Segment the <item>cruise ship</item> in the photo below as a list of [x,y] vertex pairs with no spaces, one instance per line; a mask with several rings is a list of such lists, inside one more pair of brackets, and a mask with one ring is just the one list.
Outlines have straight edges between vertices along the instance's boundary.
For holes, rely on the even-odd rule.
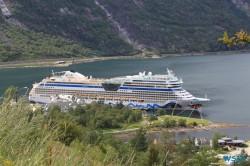
[[171,70],[167,69],[166,74],[152,74],[152,72],[140,72],[140,74],[118,77],[108,79],[94,78],[91,76],[85,76],[80,73],[74,71],[52,72],[51,76],[43,79],[40,83],[35,83],[29,95],[30,102],[50,104],[52,102],[52,98],[55,98],[60,95],[71,96],[80,99],[85,103],[98,102],[105,104],[115,105],[121,103],[126,106],[129,106],[135,108],[147,109],[168,108],[176,108],[190,110],[198,110],[202,105],[204,103],[210,100],[206,98],[197,98],[182,88],[182,79],[177,78]]

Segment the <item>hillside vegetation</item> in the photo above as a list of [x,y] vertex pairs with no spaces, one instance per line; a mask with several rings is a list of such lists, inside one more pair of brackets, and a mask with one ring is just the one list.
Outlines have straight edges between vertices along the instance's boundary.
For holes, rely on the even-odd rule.
[[144,0],[129,0],[125,3],[121,0],[100,0],[104,6],[113,13],[113,17],[124,27],[128,30],[132,37],[137,39],[143,44],[147,45],[149,49],[157,51],[161,53],[199,52],[208,51],[215,51],[226,50],[227,48],[221,44],[216,42],[217,38],[226,30],[232,33],[234,33],[240,29],[250,29],[250,18],[243,12],[236,7],[231,1],[215,0],[207,0],[203,1],[195,0],[183,1],[185,0],[166,1],[160,0],[156,1]]
[[62,58],[73,57],[90,56],[97,55],[98,52],[82,46],[83,45],[75,41],[63,38],[59,36],[55,36],[44,34],[46,33],[32,31],[23,29],[5,24],[0,26],[0,39],[0,60],[4,62],[14,60],[28,60],[38,58],[42,59],[43,58]]
[[119,105],[112,107],[108,105],[102,105],[95,103],[82,107],[78,106],[68,112],[62,112],[58,106],[51,107],[47,113],[38,108],[34,109],[20,97],[17,103],[12,99],[15,99],[15,91],[12,89],[8,89],[0,104],[0,147],[0,165],[11,166],[18,165],[16,166],[65,165],[69,166],[84,165],[125,165],[145,165],[149,166],[153,165],[157,166],[164,165],[208,165],[216,162],[215,153],[208,148],[197,149],[192,139],[182,140],[178,144],[172,140],[170,132],[164,132],[161,140],[162,144],[153,144],[147,136],[146,130],[142,128],[137,131],[137,133],[132,136],[130,141],[124,142],[113,136],[108,134],[103,134],[99,129],[116,127],[123,123],[133,123],[141,119],[141,112]]
[[[209,0],[204,1],[194,0],[185,1],[183,0],[169,1],[159,0],[155,1],[145,0],[80,0],[76,1],[60,0],[4,0],[8,8],[11,12],[11,17],[0,17],[0,60],[3,61],[26,59],[57,57],[66,57],[91,56],[95,55],[104,56],[131,55],[146,51],[162,54],[173,53],[207,52],[212,51],[224,51],[229,49],[224,45],[216,41],[222,34],[226,31],[232,34],[242,29],[246,31],[250,31],[250,18],[247,10],[244,10],[250,2],[247,0],[236,1],[238,0]],[[248,46],[243,46],[239,48],[231,47],[230,50],[246,48]],[[15,24],[12,19],[18,20],[19,24]]]
[[[9,18],[0,17],[0,61],[6,61],[24,59],[70,57],[83,57],[97,55],[107,55],[111,56],[116,55],[129,55],[137,53],[135,49],[117,36],[115,31],[107,20],[103,11],[97,7],[93,1],[87,0],[77,2],[63,1],[43,1],[20,0],[16,1],[5,1],[13,15]],[[5,23],[13,17],[23,24],[26,28],[15,26]]]

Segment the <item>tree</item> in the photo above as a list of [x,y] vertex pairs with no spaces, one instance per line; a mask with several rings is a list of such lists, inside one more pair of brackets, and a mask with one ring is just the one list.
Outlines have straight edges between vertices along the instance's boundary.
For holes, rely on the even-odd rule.
[[160,108],[157,110],[157,114],[160,115],[165,115],[166,114],[166,110],[161,108]]
[[115,108],[120,109],[124,108],[124,106],[122,102],[122,101],[118,103],[115,105]]
[[80,105],[77,105],[75,109],[74,109],[69,110],[69,113],[73,114],[71,115],[79,116],[84,114],[85,112],[84,108]]
[[216,132],[217,133],[214,133],[212,140],[212,146],[214,150],[218,150],[218,149],[220,146],[218,142],[218,139],[220,139],[220,134]]
[[147,138],[146,134],[146,130],[142,128],[140,128],[137,132],[136,136],[130,141],[131,146],[137,151],[141,152],[142,151],[146,152],[145,151],[147,150],[148,146]]
[[11,86],[5,91],[4,98],[5,100],[9,101],[13,99],[16,99],[17,95],[17,87]]
[[226,31],[224,33],[223,38],[218,38],[218,41],[222,41],[223,43],[227,44],[228,48],[229,47],[232,45],[239,45],[239,44],[243,45],[249,43],[250,43],[250,34],[249,34],[246,32],[242,30],[241,31],[236,33],[235,36],[234,36],[230,38],[229,37]]
[[60,106],[56,105],[54,105],[50,107],[48,113],[48,119],[53,119],[51,120],[59,119],[60,113],[61,115],[61,110]]

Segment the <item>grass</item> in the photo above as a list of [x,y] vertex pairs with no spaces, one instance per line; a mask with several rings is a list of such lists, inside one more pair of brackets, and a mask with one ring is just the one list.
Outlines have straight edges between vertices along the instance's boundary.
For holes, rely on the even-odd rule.
[[139,122],[131,124],[130,125],[126,127],[126,130],[138,128],[145,127],[145,122],[144,124],[145,121],[144,120]]
[[166,118],[172,118],[177,121],[180,119],[185,119],[188,126],[189,125],[190,125],[194,123],[195,121],[197,124],[208,125],[212,124],[212,121],[207,120],[203,119],[191,118],[187,117],[173,116],[167,115],[162,116],[158,117],[158,122],[159,120],[162,121]]
[[13,64],[8,64],[0,65],[0,68],[10,68],[14,67],[12,68],[17,67],[44,67],[49,66],[56,65],[55,62],[39,62],[35,63],[27,63]]
[[158,120],[151,122],[152,123],[148,122],[146,117],[144,117],[142,121],[127,125],[128,124],[122,124],[121,127],[113,129],[106,129],[100,130],[105,133],[106,132],[122,132],[122,131],[126,132],[128,130],[136,129],[141,128],[141,127],[150,129],[151,128],[155,127],[159,127],[166,118],[172,118],[176,121],[178,122],[179,119],[185,119],[186,121],[187,126],[192,126],[195,121],[197,124],[201,124],[205,126],[213,124],[211,123],[213,122],[208,120],[202,119],[193,118],[185,117],[173,116],[167,115],[163,115],[165,116],[158,116]]
[[125,131],[134,129],[138,129],[138,128],[146,126],[144,125],[146,124],[142,122],[144,121],[139,121],[141,122],[137,122],[132,124],[127,125],[129,124],[121,124],[121,127],[112,129],[102,129],[101,131],[105,133],[106,132],[114,132]]

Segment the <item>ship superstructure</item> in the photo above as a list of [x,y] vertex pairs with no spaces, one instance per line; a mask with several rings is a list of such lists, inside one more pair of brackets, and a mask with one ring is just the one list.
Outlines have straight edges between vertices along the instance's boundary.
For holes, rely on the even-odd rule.
[[81,99],[86,103],[97,102],[114,105],[120,103],[126,106],[137,108],[141,108],[150,109],[175,107],[182,108],[198,109],[203,103],[209,101],[209,99],[203,98],[197,98],[182,88],[183,79],[178,79],[171,70],[167,70],[167,74],[157,74],[153,75],[152,72],[141,72],[136,75],[117,77],[109,79],[102,79],[94,78],[91,76],[86,76],[74,71],[52,72],[52,76],[44,79],[39,83],[35,83],[29,95],[29,99],[31,102],[42,103],[51,103],[52,99],[60,95],[70,95]]

